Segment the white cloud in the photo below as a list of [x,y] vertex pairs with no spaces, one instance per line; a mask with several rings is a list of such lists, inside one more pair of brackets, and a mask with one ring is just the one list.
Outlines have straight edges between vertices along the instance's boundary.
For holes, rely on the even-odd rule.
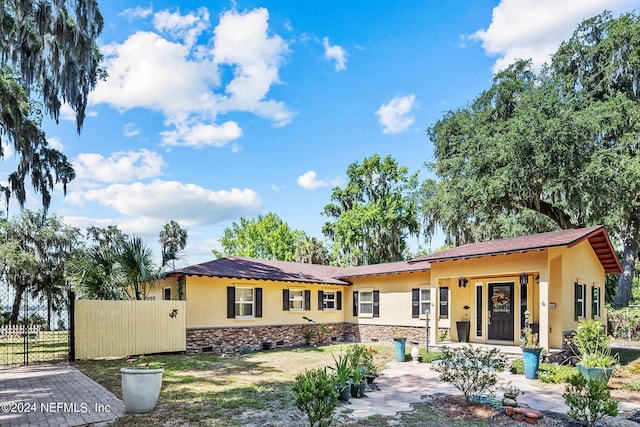
[[153,12],[153,8],[150,6],[146,8],[139,6],[134,8],[128,8],[119,14],[123,16],[130,22],[136,19],[149,17]]
[[82,204],[86,202],[96,202],[113,209],[125,216],[139,218],[153,218],[165,221],[169,218],[188,225],[202,225],[213,224],[258,212],[261,206],[261,200],[255,191],[248,189],[237,189],[213,191],[194,184],[185,184],[175,181],[165,181],[157,180],[148,184],[140,183],[134,183],[129,185],[117,184],[111,185],[105,188],[74,192],[68,199],[76,204]]
[[307,190],[313,190],[317,188],[325,187],[329,185],[327,182],[317,179],[317,175],[315,171],[309,171],[297,178],[297,184],[301,187]]
[[407,130],[414,122],[415,118],[412,113],[412,112],[415,107],[415,94],[410,94],[410,95],[394,97],[389,103],[381,105],[381,107],[375,112],[382,127],[382,132],[386,134],[396,134]]
[[140,179],[156,177],[162,175],[162,170],[166,165],[164,161],[160,155],[154,152],[143,149],[139,151],[119,152],[114,153],[108,158],[96,153],[84,153],[79,155],[73,163],[76,173],[78,181],[87,181],[108,183],[129,182],[136,179]]
[[270,36],[268,24],[269,14],[266,8],[259,8],[240,14],[234,9],[221,15],[220,21],[214,32],[214,43],[213,54],[217,65],[230,65],[234,67],[234,78],[225,86],[225,91],[229,96],[221,100],[222,109],[226,111],[233,110],[248,111],[272,120],[277,125],[287,125],[291,120],[292,114],[282,102],[264,99],[272,85],[279,83],[279,68],[284,62],[284,55],[289,52],[287,43],[278,35]]
[[[213,31],[208,32],[210,16],[207,8],[200,8],[195,12],[184,14],[164,10],[153,15],[154,32],[139,31],[131,35],[122,43],[113,43],[100,47],[104,57],[103,65],[109,76],[106,81],[99,81],[90,98],[91,105],[108,104],[121,111],[138,108],[160,111],[165,117],[166,132],[161,133],[165,144],[199,146],[208,145],[221,146],[241,136],[240,124],[231,121],[218,125],[218,116],[230,112],[249,112],[269,120],[277,127],[290,123],[294,114],[283,102],[267,98],[272,85],[279,83],[279,69],[284,63],[284,57],[289,51],[287,44],[280,36],[269,34],[268,11],[262,8],[241,12],[234,10],[223,13]],[[136,9],[128,12],[140,17],[149,16]],[[199,39],[209,36],[213,39],[198,43]]]
[[488,28],[479,30],[469,36],[473,40],[479,40],[487,54],[499,56],[494,66],[494,72],[502,70],[517,59],[531,59],[537,68],[546,62],[550,62],[551,56],[557,49],[561,42],[569,38],[581,20],[597,15],[606,9],[617,13],[637,7],[637,0],[588,0],[559,2],[555,0],[502,0],[493,10],[492,21]]
[[323,44],[325,51],[325,58],[329,60],[335,60],[335,68],[338,72],[346,69],[346,58],[347,54],[346,50],[342,47],[338,45],[329,45],[329,37],[323,37]]
[[65,151],[64,150],[64,146],[58,137],[52,137],[47,139],[47,143],[53,148],[61,152]]
[[137,32],[129,37],[124,43],[104,46],[101,50],[105,57],[104,65],[110,77],[105,81],[99,81],[95,90],[90,97],[91,104],[106,103],[122,111],[138,107],[159,111],[168,116],[184,113],[212,111],[215,115],[215,97],[209,89],[210,85],[220,83],[216,73],[212,73],[210,61],[194,61],[189,58],[190,52],[183,44],[169,41],[152,32]]
[[140,133],[140,129],[133,123],[126,123],[123,128],[123,135],[126,137],[132,137],[136,136]]
[[207,146],[211,146],[220,147],[225,145],[229,142],[242,137],[242,130],[235,121],[229,121],[220,125],[198,122],[192,125],[184,122],[177,122],[174,130],[162,132],[162,144],[174,146],[190,146],[196,148]]
[[184,40],[185,44],[189,47],[193,46],[202,32],[209,27],[209,13],[206,8],[202,7],[195,13],[189,13],[185,15],[181,15],[177,12],[171,12],[167,10],[160,11],[154,15],[153,20],[154,27],[159,31],[165,31],[174,37]]

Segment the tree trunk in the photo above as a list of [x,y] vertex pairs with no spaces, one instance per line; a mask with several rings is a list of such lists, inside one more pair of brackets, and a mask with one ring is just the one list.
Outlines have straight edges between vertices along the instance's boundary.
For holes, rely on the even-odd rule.
[[640,192],[637,192],[628,220],[627,228],[624,239],[624,243],[623,256],[621,261],[622,271],[619,278],[617,290],[614,301],[614,306],[620,307],[624,307],[628,305],[632,291],[635,262],[638,255],[639,245],[638,246],[640,227]]
[[14,325],[18,324],[20,310],[22,301],[23,294],[26,288],[22,286],[15,287],[16,290],[14,298],[14,302],[13,302],[11,315],[9,320],[9,324]]

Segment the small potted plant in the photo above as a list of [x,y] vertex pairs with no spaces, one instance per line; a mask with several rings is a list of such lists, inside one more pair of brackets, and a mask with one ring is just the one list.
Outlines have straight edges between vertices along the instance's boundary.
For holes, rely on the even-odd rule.
[[403,334],[399,328],[395,331],[394,342],[394,346],[396,358],[396,361],[400,362],[404,362],[406,357],[405,355],[406,349],[406,342],[407,338],[403,336]]
[[607,336],[603,325],[597,321],[593,320],[589,320],[581,323],[577,329],[574,337],[573,342],[579,353],[579,363],[575,364],[579,372],[586,380],[595,379],[606,385],[618,360],[611,355],[610,338]]
[[366,389],[366,381],[364,377],[364,369],[359,366],[355,366],[352,371],[351,396],[357,398],[363,397]]
[[522,347],[521,347],[523,354],[524,374],[526,379],[535,379],[537,376],[542,348],[538,346],[538,334],[532,332],[531,327],[527,326],[522,330],[522,334],[524,342]]
[[136,358],[131,358],[127,360],[127,367],[120,368],[122,383],[122,397],[125,407],[126,412],[131,413],[145,413],[154,409],[158,399],[162,383],[162,377],[164,370],[159,363],[151,361],[151,358],[143,354]]
[[350,393],[351,387],[350,381],[351,369],[348,355],[340,354],[337,359],[334,353],[333,358],[334,358],[335,366],[329,368],[335,371],[337,380],[337,385],[338,399],[344,401],[348,401]]
[[505,406],[510,406],[514,407],[517,406],[517,397],[525,393],[517,387],[509,383],[507,387],[505,388],[503,396],[502,405]]

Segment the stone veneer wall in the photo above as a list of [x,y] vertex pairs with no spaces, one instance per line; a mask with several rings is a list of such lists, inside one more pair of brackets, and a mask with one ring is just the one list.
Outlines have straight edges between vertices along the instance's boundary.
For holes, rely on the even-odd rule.
[[424,344],[425,338],[425,327],[419,327],[376,325],[367,325],[348,323],[331,323],[333,324],[251,326],[239,327],[188,328],[186,332],[186,352],[190,354],[199,353],[234,354],[246,349],[257,350],[262,348],[262,342],[271,342],[273,347],[283,346],[290,347],[306,345],[305,334],[310,327],[313,331],[311,344],[329,344],[333,342],[352,342],[393,344],[393,337],[402,336],[407,338],[407,343],[414,341]]

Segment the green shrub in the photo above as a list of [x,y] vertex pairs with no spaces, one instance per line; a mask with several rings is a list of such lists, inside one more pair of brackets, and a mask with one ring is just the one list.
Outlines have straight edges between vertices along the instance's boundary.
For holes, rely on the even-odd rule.
[[518,359],[513,361],[511,365],[510,372],[514,374],[518,374],[523,375],[524,373],[524,363],[523,359]]
[[569,379],[569,383],[565,388],[563,395],[565,402],[569,408],[568,415],[572,418],[593,427],[597,421],[605,415],[616,416],[618,413],[618,402],[611,400],[610,391],[606,385],[598,380],[591,380],[587,381],[582,375],[576,374]]
[[346,355],[350,361],[352,369],[356,369],[357,367],[361,367],[367,375],[379,375],[379,369],[374,360],[375,353],[376,355],[378,351],[362,344],[354,344],[347,347]]
[[297,375],[292,389],[295,394],[294,405],[299,409],[307,414],[310,423],[310,427],[326,427],[330,425],[333,420],[334,413],[337,403],[336,378],[332,375],[327,374],[326,369],[313,369]]
[[598,354],[603,354],[610,349],[610,339],[606,334],[604,326],[599,322],[595,320],[588,320],[580,323],[573,338],[573,343],[581,354],[579,355]]
[[504,370],[506,363],[506,356],[496,349],[485,350],[468,345],[457,349],[442,348],[442,357],[438,362],[434,363],[432,369],[440,373],[440,379],[451,384],[462,392],[467,402],[472,402],[472,396],[490,393],[497,382],[497,372]]
[[[569,378],[577,373],[577,369],[575,367],[559,365],[552,363],[540,363],[537,375],[539,380],[546,383],[564,383],[568,382]],[[510,372],[514,374],[524,374],[524,364],[522,359],[518,359],[513,361],[510,368]]]
[[436,360],[440,360],[443,356],[441,351],[430,351],[427,353],[425,348],[420,348],[420,358],[422,362],[426,363],[430,363]]
[[538,379],[545,383],[552,383],[556,384],[561,383],[567,383],[571,377],[577,373],[577,369],[574,367],[561,365],[550,363],[541,363],[538,372]]

